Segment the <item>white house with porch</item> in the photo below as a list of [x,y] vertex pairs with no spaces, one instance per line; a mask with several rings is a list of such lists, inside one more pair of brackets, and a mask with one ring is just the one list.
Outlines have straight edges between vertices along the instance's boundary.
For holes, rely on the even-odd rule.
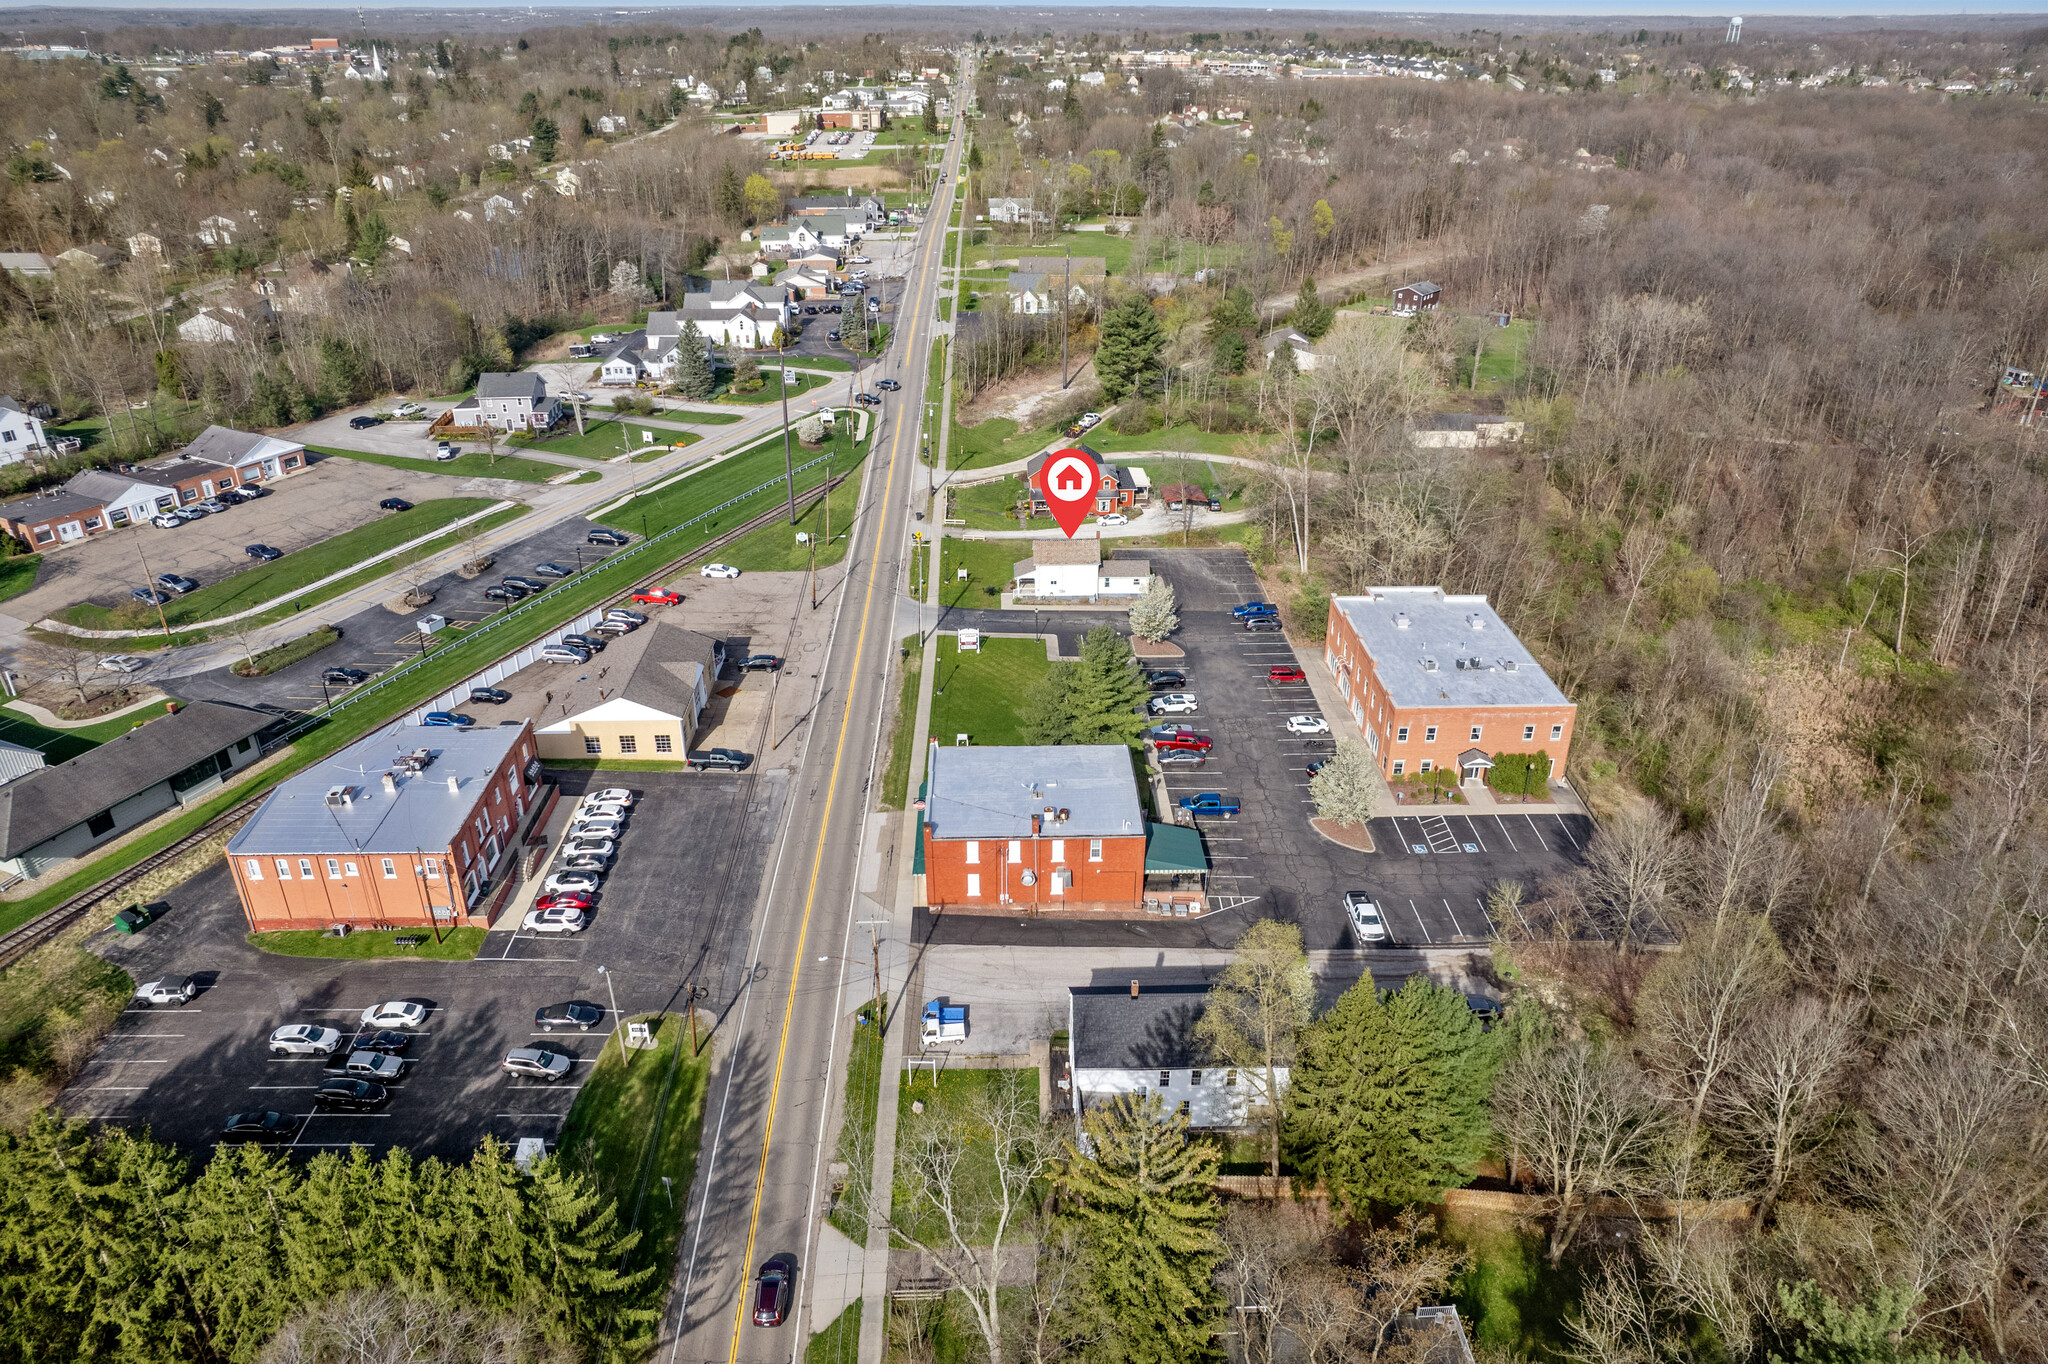
[[48,447],[41,421],[24,408],[22,404],[12,397],[0,396],[0,464],[19,462],[36,452],[48,452]]
[[1101,562],[1099,540],[1089,538],[1032,540],[1033,557],[1013,564],[1017,598],[1047,601],[1085,601],[1108,597],[1135,597],[1143,595],[1150,579],[1149,560],[1125,559]]

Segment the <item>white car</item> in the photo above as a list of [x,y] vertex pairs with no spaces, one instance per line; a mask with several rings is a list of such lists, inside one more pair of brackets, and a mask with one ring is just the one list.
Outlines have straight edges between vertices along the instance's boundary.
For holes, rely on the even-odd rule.
[[344,1043],[343,1035],[336,1029],[309,1024],[298,1024],[281,1027],[270,1034],[269,1045],[272,1056],[330,1056]]
[[135,992],[134,999],[139,1003],[150,1006],[167,1005],[182,1005],[190,1001],[197,993],[197,986],[188,976],[170,976],[141,985]]
[[[592,840],[615,840],[622,835],[624,826],[622,821],[615,816],[593,814],[586,817],[580,813],[572,823],[571,836],[572,840],[586,843]],[[590,848],[581,848],[577,852],[589,852]]]
[[426,1021],[429,1011],[426,1006],[413,1001],[395,1000],[365,1008],[360,1015],[360,1025],[365,1028],[386,1029],[419,1027]]
[[712,578],[737,579],[740,575],[740,570],[736,567],[715,563],[703,565],[700,571],[702,577]]
[[163,513],[152,518],[152,524],[159,528],[175,528],[185,524],[184,518],[171,513]]
[[615,845],[611,838],[596,834],[584,835],[579,833],[571,835],[562,845],[561,852],[563,856],[584,856],[611,857],[615,852]]
[[585,805],[602,804],[614,804],[630,807],[635,801],[634,793],[624,788],[606,788],[585,794],[583,800]]
[[871,258],[865,255],[856,255],[850,258],[850,263],[854,264],[863,265],[872,263]]
[[1148,703],[1148,712],[1155,715],[1168,714],[1192,714],[1197,712],[1197,700],[1195,695],[1187,693],[1170,693],[1152,698]]
[[1344,897],[1345,912],[1354,932],[1361,944],[1388,942],[1389,934],[1375,902],[1362,892],[1347,892]]
[[1299,735],[1326,735],[1330,733],[1330,728],[1326,720],[1318,715],[1293,715],[1287,719],[1286,726],[1289,733]]
[[602,876],[596,872],[578,871],[564,871],[551,874],[543,884],[543,894],[576,893],[588,893],[596,891],[602,882]]
[[548,909],[530,911],[525,917],[523,924],[524,929],[538,933],[574,933],[582,931],[587,925],[588,920],[583,911],[568,906]]
[[101,669],[127,674],[135,672],[146,666],[146,660],[132,655],[120,654],[101,659],[98,665]]
[[1098,526],[1121,526],[1129,523],[1129,518],[1121,513],[1112,513],[1099,516],[1097,522]]
[[401,419],[408,418],[419,415],[424,412],[423,406],[415,402],[408,401],[400,404],[394,409],[394,417]]
[[595,804],[585,803],[572,819],[572,826],[579,826],[594,820],[604,820],[623,821],[626,814],[626,807],[617,804],[601,803]]

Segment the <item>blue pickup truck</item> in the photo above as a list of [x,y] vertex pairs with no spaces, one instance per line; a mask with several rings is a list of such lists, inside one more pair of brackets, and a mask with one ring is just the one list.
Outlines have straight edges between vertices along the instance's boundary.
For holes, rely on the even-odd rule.
[[1178,804],[1182,810],[1195,817],[1219,817],[1227,819],[1233,817],[1240,809],[1239,803],[1218,793],[1210,792],[1181,798]]
[[1243,620],[1278,615],[1278,609],[1275,603],[1263,601],[1254,601],[1245,603],[1233,609],[1231,613],[1236,619]]

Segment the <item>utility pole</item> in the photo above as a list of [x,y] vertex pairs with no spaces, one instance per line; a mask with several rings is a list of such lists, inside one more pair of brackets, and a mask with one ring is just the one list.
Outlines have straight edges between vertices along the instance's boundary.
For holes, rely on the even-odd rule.
[[1062,391],[1069,386],[1068,363],[1068,347],[1070,331],[1069,311],[1071,295],[1071,244],[1066,249],[1066,261],[1062,300],[1062,320],[1063,324],[1062,345]]
[[790,433],[786,377],[788,372],[784,362],[784,348],[781,330],[777,330],[778,377],[783,425],[782,433],[785,459],[786,486],[789,521],[792,526],[796,524],[797,516],[794,498],[793,469],[790,444]]
[[869,926],[871,938],[871,953],[874,989],[873,1000],[875,1024],[880,1031],[884,1024],[884,999],[879,964],[879,938],[877,929],[887,921],[870,919],[857,922],[857,926]]
[[162,594],[151,573],[142,549],[141,537],[137,536],[135,540],[139,561],[145,575],[145,587],[150,591],[158,612],[162,629],[167,642],[172,638],[163,607]]

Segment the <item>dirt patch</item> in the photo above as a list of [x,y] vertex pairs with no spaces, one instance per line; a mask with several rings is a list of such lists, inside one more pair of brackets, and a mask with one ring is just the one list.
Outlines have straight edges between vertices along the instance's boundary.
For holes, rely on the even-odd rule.
[[[909,181],[907,174],[885,166],[858,165],[825,169],[821,172],[815,167],[801,174],[801,179],[815,186],[821,173],[826,187],[877,189],[906,185]],[[781,189],[791,187],[801,182],[799,174],[784,172],[771,175]]]
[[1062,390],[1058,370],[1048,369],[1020,374],[983,390],[957,418],[962,425],[974,425],[991,418],[1005,418],[1016,421],[1023,430],[1050,419],[1061,404],[1072,404],[1076,413],[1089,410],[1088,404],[1100,401],[1099,394],[1093,385],[1071,384]]
[[1185,652],[1180,646],[1164,641],[1155,644],[1133,636],[1132,643],[1134,655],[1141,660],[1152,661],[1176,660],[1185,658]]
[[1872,688],[1850,670],[1835,671],[1835,659],[1819,648],[1786,650],[1774,657],[1754,659],[1746,669],[1752,681],[1746,690],[1755,699],[1767,722],[1765,727],[1784,746],[1787,783],[1809,811],[1841,792],[1860,789],[1875,775],[1868,758],[1846,740],[1880,703],[1871,698]]
[[1313,818],[1310,823],[1320,835],[1332,842],[1356,851],[1375,852],[1376,848],[1367,825],[1344,824],[1333,820]]
[[141,693],[127,686],[119,686],[106,691],[93,693],[86,702],[79,702],[74,689],[32,688],[23,693],[23,699],[36,702],[52,712],[58,719],[66,721],[85,721],[99,718],[132,705],[140,698]]

